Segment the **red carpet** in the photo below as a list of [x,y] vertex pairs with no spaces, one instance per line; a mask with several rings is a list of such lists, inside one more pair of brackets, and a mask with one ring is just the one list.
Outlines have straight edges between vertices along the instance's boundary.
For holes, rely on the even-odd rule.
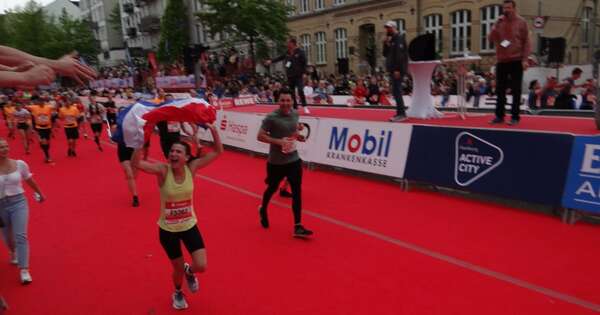
[[[200,293],[187,295],[191,314],[542,314],[592,314],[600,301],[600,270],[597,266],[600,237],[597,227],[584,224],[566,226],[555,217],[432,193],[416,191],[403,192],[395,185],[321,171],[306,171],[304,182],[304,224],[317,232],[313,240],[303,241],[291,238],[292,211],[275,204],[270,207],[271,229],[266,231],[259,227],[256,206],[263,189],[264,160],[239,153],[227,152],[212,165],[200,171],[196,186],[196,209],[208,252],[208,272],[200,276]],[[114,147],[106,145],[103,153],[97,152],[91,140],[81,141],[76,159],[67,158],[62,131],[52,145],[56,166],[43,165],[41,151],[36,147],[31,156],[24,156],[19,141],[11,141],[13,156],[25,159],[48,196],[47,202],[40,204],[31,201],[30,227],[32,284],[24,288],[18,283],[18,270],[9,264],[6,250],[0,250],[0,292],[12,306],[8,314],[31,315],[54,314],[175,314],[170,305],[170,265],[158,242],[156,221],[158,214],[158,189],[154,178],[141,174],[138,179],[142,208],[132,208]],[[400,246],[400,241],[472,264],[464,267]],[[527,282],[526,288],[485,274],[481,270],[490,270]],[[562,294],[560,298],[534,291],[532,286]],[[153,156],[158,157],[158,145],[153,144]],[[289,204],[277,196],[273,201]]]
[[[456,113],[446,113],[444,117],[439,119],[418,119],[412,118],[402,123],[418,125],[429,125],[448,126],[470,128],[488,128],[508,130],[549,132],[556,133],[569,133],[577,135],[594,135],[599,133],[592,118],[567,117],[522,115],[520,124],[515,127],[506,124],[502,125],[490,125],[489,121],[493,119],[493,114],[480,114],[472,113],[468,114],[466,120],[461,119]],[[387,121],[396,112],[393,110],[340,108],[310,107],[311,116],[318,117],[347,119],[377,121]],[[256,105],[258,106],[239,107],[231,110],[246,112],[266,113],[274,110],[275,106],[271,105]]]

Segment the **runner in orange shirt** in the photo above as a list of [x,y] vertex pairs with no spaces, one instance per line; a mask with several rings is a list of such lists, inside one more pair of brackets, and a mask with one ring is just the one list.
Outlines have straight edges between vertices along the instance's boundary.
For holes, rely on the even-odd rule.
[[69,102],[64,106],[59,109],[59,118],[63,121],[63,125],[65,130],[66,137],[68,142],[68,151],[67,155],[70,157],[76,157],[76,142],[79,137],[78,126],[77,120],[80,115],[80,113],[76,106]]
[[50,146],[51,126],[51,118],[53,109],[50,105],[45,103],[35,94],[32,98],[33,104],[28,107],[33,116],[35,130],[38,132],[40,142],[40,146],[44,152],[45,158],[46,163],[50,163],[54,161],[50,158],[49,150]]

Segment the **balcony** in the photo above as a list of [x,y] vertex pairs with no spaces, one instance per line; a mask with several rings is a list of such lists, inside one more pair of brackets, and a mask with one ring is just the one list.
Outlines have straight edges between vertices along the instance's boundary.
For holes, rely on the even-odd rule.
[[134,0],[135,4],[135,6],[140,7],[142,7],[155,1],[156,0]]
[[126,33],[129,38],[133,38],[137,37],[137,29],[135,27],[131,27],[126,29]]
[[159,17],[154,15],[152,15],[141,18],[140,25],[140,31],[146,33],[155,33],[160,31],[160,26],[161,22]]
[[123,4],[123,11],[128,14],[133,14],[134,12],[134,7],[133,3],[127,3]]

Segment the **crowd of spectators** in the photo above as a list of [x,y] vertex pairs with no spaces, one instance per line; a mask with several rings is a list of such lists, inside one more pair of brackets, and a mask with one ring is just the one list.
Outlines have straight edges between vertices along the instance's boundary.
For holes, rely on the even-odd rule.
[[[247,55],[238,53],[234,48],[225,52],[203,55],[199,88],[197,95],[220,98],[227,97],[237,97],[241,95],[257,95],[260,102],[271,103],[275,101],[281,88],[287,84],[285,73],[278,71],[258,73],[252,71],[254,65]],[[339,75],[322,73],[313,66],[309,66],[308,71],[304,77],[304,91],[309,104],[334,104],[333,96],[351,96],[344,105],[391,105],[390,85],[387,74],[377,68],[372,74],[358,75],[351,71],[347,74]],[[529,96],[524,100],[531,109],[553,108],[562,109],[591,109],[595,103],[595,85],[593,79],[579,85],[575,84],[581,74],[581,68],[577,74],[561,83],[552,75],[542,84],[536,79],[529,84]],[[186,74],[183,64],[159,65],[154,74],[150,69],[148,63],[136,58],[130,65],[124,64],[112,67],[103,67],[99,69],[99,78],[104,79],[134,77],[135,91],[151,93],[156,90],[151,81],[151,76],[177,76]],[[482,97],[496,97],[496,80],[493,73],[472,70],[466,73],[467,102],[476,108],[480,106]],[[451,66],[442,65],[436,68],[432,77],[432,94],[441,96],[440,107],[448,106],[451,95],[456,95],[458,91],[456,69]],[[410,76],[406,76],[403,86],[403,95],[410,95],[412,91],[412,82]]]

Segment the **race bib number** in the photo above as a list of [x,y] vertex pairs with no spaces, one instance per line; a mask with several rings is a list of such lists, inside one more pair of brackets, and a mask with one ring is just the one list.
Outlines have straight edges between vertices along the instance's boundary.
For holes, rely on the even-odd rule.
[[76,122],[76,118],[72,116],[66,116],[65,119],[65,123],[68,124],[74,124]]
[[90,117],[90,122],[93,123],[100,123],[102,122],[102,118],[100,116],[96,115]]
[[282,153],[287,154],[289,154],[294,152],[297,150],[296,145],[296,141],[293,139],[295,138],[285,138],[283,139],[290,141],[283,145],[281,149]]
[[285,65],[286,68],[290,68],[292,64],[291,61],[287,61]]
[[49,123],[50,121],[50,117],[48,115],[42,114],[38,116],[37,119],[38,124],[43,125],[45,125]]
[[500,44],[502,47],[507,48],[511,45],[511,42],[507,40],[503,40]]
[[185,200],[187,201],[169,202],[165,202],[165,222],[167,225],[178,224],[183,223],[191,219],[192,219],[192,200]]

